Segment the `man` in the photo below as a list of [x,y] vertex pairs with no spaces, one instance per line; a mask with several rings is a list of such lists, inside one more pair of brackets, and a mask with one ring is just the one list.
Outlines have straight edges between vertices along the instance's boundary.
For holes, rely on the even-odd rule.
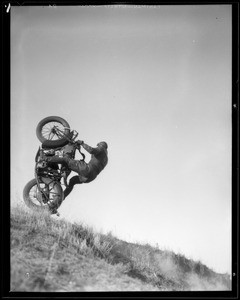
[[66,154],[70,154],[63,157],[56,156],[50,157],[46,157],[45,160],[48,163],[54,163],[66,165],[70,169],[79,174],[71,178],[67,187],[64,191],[64,200],[72,190],[75,184],[88,183],[94,180],[103,169],[104,169],[108,162],[108,154],[107,150],[108,146],[106,142],[99,142],[95,148],[91,147],[82,141],[78,139],[77,143],[82,146],[85,150],[91,154],[91,160],[87,163],[83,160],[76,160],[72,158],[72,154],[74,150],[70,147]]

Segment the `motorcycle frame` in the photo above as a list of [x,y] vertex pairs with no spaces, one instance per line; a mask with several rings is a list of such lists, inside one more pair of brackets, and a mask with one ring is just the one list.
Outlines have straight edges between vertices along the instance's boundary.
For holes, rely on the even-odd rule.
[[[40,185],[41,183],[45,183],[49,187],[50,185],[55,183],[60,186],[61,190],[62,197],[61,202],[63,201],[63,191],[62,187],[61,180],[63,177],[64,184],[67,188],[67,178],[70,174],[71,170],[62,165],[61,165],[60,169],[56,170],[52,170],[58,172],[58,174],[50,174],[51,172],[51,167],[49,171],[50,172],[46,172],[46,176],[38,174],[38,167],[39,162],[38,158],[42,156],[42,153],[44,153],[44,150],[39,147],[38,151],[35,158],[35,170],[34,172],[38,190],[42,193],[49,202],[49,197]],[[71,131],[72,135],[70,139],[62,130],[60,130],[57,126],[53,129],[58,132],[57,133],[58,136],[65,139],[70,143],[75,143],[75,141],[78,135],[78,133],[75,129]],[[80,153],[83,157],[83,160],[85,160],[85,156],[80,150],[80,145],[75,149],[78,149]],[[62,149],[62,147],[58,147],[56,148],[52,148],[55,152],[61,149]],[[45,181],[51,180],[48,182],[44,182],[44,178],[48,180]],[[41,200],[41,205],[43,205],[42,198]],[[66,127],[64,128],[71,130],[70,128]],[[70,171],[68,175],[65,172]],[[51,190],[48,190],[48,194],[49,194]]]

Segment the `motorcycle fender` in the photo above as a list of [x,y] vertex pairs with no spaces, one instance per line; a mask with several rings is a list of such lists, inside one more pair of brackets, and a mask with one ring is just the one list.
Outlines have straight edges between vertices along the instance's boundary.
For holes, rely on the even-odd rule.
[[40,146],[36,154],[35,158],[35,162],[39,161],[38,160],[39,155],[40,157]]

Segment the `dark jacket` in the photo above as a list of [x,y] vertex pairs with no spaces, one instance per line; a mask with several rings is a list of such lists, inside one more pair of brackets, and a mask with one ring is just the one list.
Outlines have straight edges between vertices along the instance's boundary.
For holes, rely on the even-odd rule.
[[88,178],[87,182],[91,181],[96,178],[99,173],[104,169],[108,162],[108,153],[106,148],[101,146],[96,147],[94,148],[84,143],[82,145],[85,150],[91,154],[91,158],[89,162],[88,161],[89,171]]

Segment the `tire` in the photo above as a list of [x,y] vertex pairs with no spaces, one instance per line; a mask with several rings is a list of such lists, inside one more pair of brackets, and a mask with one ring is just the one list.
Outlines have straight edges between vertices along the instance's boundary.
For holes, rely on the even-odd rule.
[[[43,119],[39,122],[36,128],[36,133],[37,137],[41,143],[43,143],[45,148],[56,148],[61,147],[67,144],[68,143],[68,139],[71,139],[72,135],[70,132],[70,127],[67,121],[60,117],[56,116],[51,116]],[[57,135],[53,130],[54,130],[54,126],[59,128],[64,134],[67,138],[62,137]]]
[[[29,208],[39,212],[42,211],[50,212],[49,206],[47,201],[48,199],[44,201],[44,199],[44,198],[38,188],[36,179],[31,179],[25,186],[23,192],[23,199],[25,203]],[[43,178],[43,182],[41,183],[41,187],[45,188],[46,192],[49,196],[50,199],[57,195],[59,199],[58,203],[55,208],[57,209],[61,204],[63,199],[63,194],[62,190],[61,185],[62,184],[54,182],[49,178]],[[41,204],[40,199],[46,203],[42,204]]]

